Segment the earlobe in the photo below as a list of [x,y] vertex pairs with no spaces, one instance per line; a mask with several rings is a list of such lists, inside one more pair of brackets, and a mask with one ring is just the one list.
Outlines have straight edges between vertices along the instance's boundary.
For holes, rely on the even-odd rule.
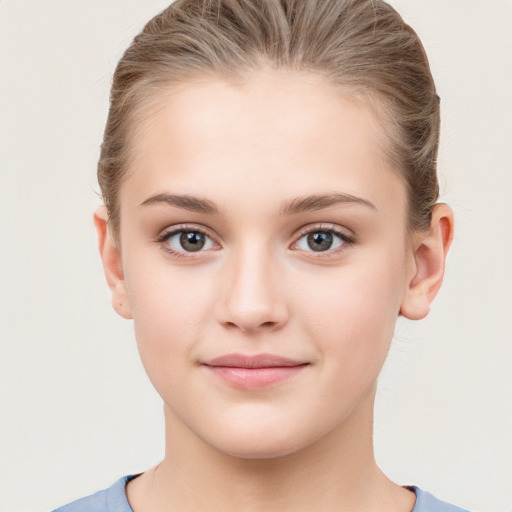
[[111,292],[112,306],[119,315],[127,319],[131,319],[132,315],[122,268],[121,252],[117,244],[113,238],[108,223],[108,213],[106,207],[102,206],[94,212],[94,222],[97,234],[100,254],[102,259],[105,276]]
[[400,315],[413,320],[417,320],[426,317],[430,310],[430,306],[440,288],[443,279],[446,257],[453,238],[454,225],[453,212],[447,204],[438,204],[433,208],[430,226],[425,232],[418,232],[412,257],[411,269],[407,278],[407,287],[405,291],[400,310]]

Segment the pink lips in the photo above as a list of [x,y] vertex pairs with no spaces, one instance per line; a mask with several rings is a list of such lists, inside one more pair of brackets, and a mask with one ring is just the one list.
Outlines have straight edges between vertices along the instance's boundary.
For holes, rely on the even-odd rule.
[[309,364],[302,361],[295,360],[269,354],[259,354],[250,356],[239,354],[228,354],[204,362],[202,363],[205,368],[210,371],[216,376],[232,386],[243,389],[257,389],[273,385],[288,379],[300,373]]

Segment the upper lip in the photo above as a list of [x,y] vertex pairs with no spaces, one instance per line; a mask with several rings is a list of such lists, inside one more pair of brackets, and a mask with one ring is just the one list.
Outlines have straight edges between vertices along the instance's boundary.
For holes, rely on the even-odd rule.
[[264,353],[252,355],[234,354],[228,354],[204,361],[203,364],[207,366],[218,367],[228,367],[254,369],[261,368],[284,367],[290,367],[304,365],[308,362],[288,358],[276,355],[268,354]]

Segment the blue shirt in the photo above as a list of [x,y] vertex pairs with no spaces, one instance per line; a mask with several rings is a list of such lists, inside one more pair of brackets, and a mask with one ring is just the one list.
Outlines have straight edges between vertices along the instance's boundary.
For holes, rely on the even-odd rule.
[[[98,492],[92,495],[80,499],[62,507],[52,512],[134,512],[130,506],[126,495],[125,488],[126,484],[138,475],[129,475],[120,479],[107,489]],[[412,512],[468,512],[467,510],[448,504],[439,500],[430,494],[412,485],[409,489],[415,492],[416,496],[416,502]]]

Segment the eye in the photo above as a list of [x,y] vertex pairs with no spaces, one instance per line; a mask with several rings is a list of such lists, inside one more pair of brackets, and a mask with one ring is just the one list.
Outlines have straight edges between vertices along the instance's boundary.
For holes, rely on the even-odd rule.
[[310,231],[301,236],[294,245],[300,250],[310,252],[325,252],[332,251],[343,246],[344,245],[353,242],[353,239],[345,234],[331,228],[332,229],[319,229],[312,231]]
[[165,249],[174,253],[193,253],[215,248],[217,244],[205,233],[197,229],[177,229],[170,232],[164,233],[157,241],[163,244]]

